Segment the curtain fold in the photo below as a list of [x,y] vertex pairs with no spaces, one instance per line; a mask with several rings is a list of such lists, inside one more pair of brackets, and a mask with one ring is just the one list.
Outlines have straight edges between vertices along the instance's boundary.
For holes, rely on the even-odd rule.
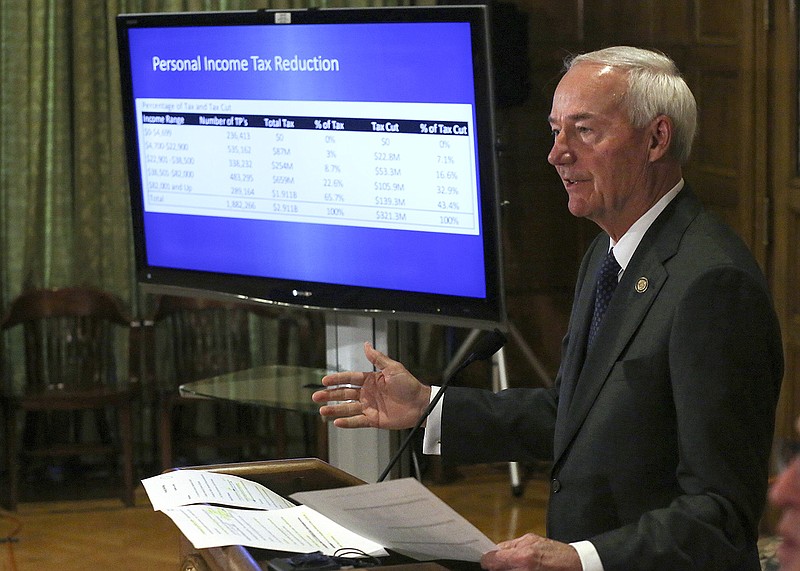
[[0,242],[4,255],[0,263],[1,287],[3,307],[25,287],[51,287],[85,283],[107,289],[130,301],[132,290],[130,234],[115,45],[109,3],[48,0],[13,0],[0,5],[2,78],[1,87],[0,161],[2,165],[0,221]]

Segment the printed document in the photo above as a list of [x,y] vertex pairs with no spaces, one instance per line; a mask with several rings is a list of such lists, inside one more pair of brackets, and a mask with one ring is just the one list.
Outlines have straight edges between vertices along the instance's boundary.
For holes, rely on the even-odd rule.
[[301,553],[320,551],[331,556],[336,550],[345,547],[357,549],[374,556],[389,555],[381,545],[350,531],[316,511],[303,506],[298,506],[258,483],[236,476],[199,470],[180,470],[141,480],[154,508],[169,516],[196,549],[235,545]]
[[296,493],[290,497],[303,505],[298,506],[258,483],[235,476],[199,470],[179,470],[142,480],[153,507],[171,518],[195,548],[235,545],[302,553],[318,551],[331,555],[339,548],[354,548],[376,556],[387,555],[386,548],[419,560],[445,559],[478,561],[483,553],[495,549],[494,543],[416,480],[409,478],[329,490]]
[[331,490],[296,493],[290,497],[323,513],[345,527],[379,543],[392,550],[418,560],[447,559],[470,561],[479,561],[482,554],[495,549],[495,544],[454,510],[427,489],[422,483],[412,477],[384,482]]

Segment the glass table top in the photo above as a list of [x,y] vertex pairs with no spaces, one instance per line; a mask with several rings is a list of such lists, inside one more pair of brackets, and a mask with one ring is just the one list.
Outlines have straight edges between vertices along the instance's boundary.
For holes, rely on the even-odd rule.
[[180,386],[180,395],[186,397],[218,399],[309,413],[318,413],[319,405],[311,401],[311,394],[322,386],[319,381],[329,372],[327,370],[307,367],[291,366],[267,365],[184,384]]

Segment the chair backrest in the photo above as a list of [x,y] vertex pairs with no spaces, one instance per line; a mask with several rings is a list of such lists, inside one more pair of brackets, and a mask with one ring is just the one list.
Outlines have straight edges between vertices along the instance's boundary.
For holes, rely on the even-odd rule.
[[127,382],[128,362],[128,334],[131,324],[131,319],[120,300],[108,292],[89,287],[71,287],[58,289],[37,289],[25,291],[12,301],[0,325],[3,331],[21,326],[23,331],[25,362],[25,384],[28,389],[84,389]]
[[164,320],[168,322],[172,346],[176,381],[182,383],[198,380],[250,367],[252,362],[250,339],[249,315],[244,309],[220,302],[198,299],[165,297],[161,299],[155,323]]
[[[210,299],[163,295],[157,301],[157,307],[152,320],[157,329],[155,339],[156,362],[170,361],[174,371],[157,375],[161,385],[177,385],[244,369],[263,364],[289,364],[292,359],[292,343],[308,346],[314,344],[305,316],[290,314],[278,308]],[[164,358],[164,352],[168,350],[162,343],[167,343],[172,356]]]

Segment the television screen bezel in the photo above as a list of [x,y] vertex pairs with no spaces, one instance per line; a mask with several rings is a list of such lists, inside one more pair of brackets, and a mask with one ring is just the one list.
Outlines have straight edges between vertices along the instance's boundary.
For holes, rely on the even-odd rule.
[[[121,14],[117,17],[118,42],[126,150],[129,178],[135,263],[137,278],[144,292],[209,297],[374,317],[485,329],[505,328],[506,317],[500,225],[500,211],[490,43],[489,5],[478,4],[395,7],[342,8],[167,13]],[[145,241],[143,193],[128,45],[128,29],[147,27],[322,24],[365,22],[409,22],[464,21],[470,23],[475,87],[476,120],[482,237],[484,249],[486,297],[477,298],[263,277],[188,270],[154,266],[148,263]],[[375,259],[364,261],[375,265]]]

